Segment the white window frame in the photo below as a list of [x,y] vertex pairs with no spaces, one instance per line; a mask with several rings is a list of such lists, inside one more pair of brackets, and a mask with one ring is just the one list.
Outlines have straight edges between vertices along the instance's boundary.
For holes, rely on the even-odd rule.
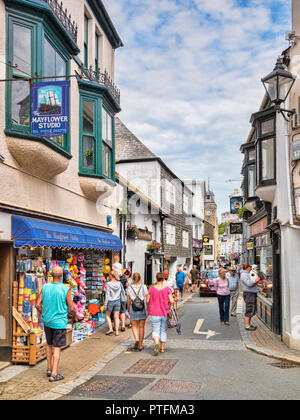
[[187,194],[183,194],[183,212],[187,214],[189,214],[189,198]]
[[166,226],[166,243],[169,245],[176,245],[176,227],[174,225],[168,224]]
[[187,231],[182,231],[182,244],[183,248],[189,248],[189,232]]

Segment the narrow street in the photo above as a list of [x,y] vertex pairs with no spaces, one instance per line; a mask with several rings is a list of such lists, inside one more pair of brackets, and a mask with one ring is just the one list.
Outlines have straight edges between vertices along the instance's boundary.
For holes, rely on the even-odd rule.
[[[239,400],[294,399],[300,395],[299,368],[281,369],[275,366],[276,360],[255,354],[246,349],[241,338],[237,319],[231,318],[232,323],[230,327],[220,325],[218,317],[218,308],[216,298],[201,298],[196,293],[191,300],[180,310],[180,318],[182,325],[182,336],[178,335],[175,329],[169,331],[166,353],[154,358],[152,340],[150,335],[145,339],[145,348],[143,352],[133,352],[126,350],[110,362],[92,379],[76,388],[72,392],[60,399],[69,400],[75,399],[88,400],[182,400],[235,399]],[[210,330],[210,335],[205,334]]]

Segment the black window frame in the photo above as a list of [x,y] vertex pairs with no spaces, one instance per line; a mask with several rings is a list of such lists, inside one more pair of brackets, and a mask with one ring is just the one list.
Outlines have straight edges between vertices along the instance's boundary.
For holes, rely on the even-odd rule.
[[[256,155],[257,159],[256,166],[257,164],[256,177],[256,188],[261,187],[272,185],[276,185],[276,140],[276,127],[277,123],[276,118],[276,113],[273,109],[272,112],[257,119],[256,124],[257,132],[258,134],[255,146],[256,148]],[[262,163],[262,149],[263,143],[270,140],[273,140],[273,178],[265,180],[262,179],[262,174],[263,170]],[[274,120],[274,131],[266,133],[267,134],[262,134],[262,123],[272,120]]]

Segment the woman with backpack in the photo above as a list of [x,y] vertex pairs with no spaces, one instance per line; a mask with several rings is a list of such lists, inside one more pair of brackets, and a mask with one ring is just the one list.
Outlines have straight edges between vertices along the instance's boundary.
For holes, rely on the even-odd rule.
[[111,318],[111,313],[114,313],[115,335],[119,337],[119,326],[120,322],[119,317],[121,307],[121,303],[126,301],[126,296],[122,285],[119,280],[119,276],[116,271],[112,271],[109,276],[111,280],[107,284],[105,292],[105,300],[106,318],[109,330],[106,333],[107,336],[113,334],[113,330]]
[[154,356],[158,356],[159,352],[164,353],[165,351],[165,344],[167,340],[167,323],[169,311],[169,304],[173,306],[174,300],[171,288],[169,288],[164,286],[164,277],[163,273],[157,273],[156,277],[157,281],[157,284],[149,289],[149,293],[147,297],[148,311],[151,320],[152,332],[152,336],[154,340]]
[[145,324],[147,316],[146,299],[148,294],[148,290],[146,286],[142,284],[141,277],[139,273],[134,273],[132,279],[134,283],[127,288],[127,306],[130,317],[132,328],[132,330],[135,342],[133,349],[137,351],[137,350],[142,351],[144,347],[143,346]]

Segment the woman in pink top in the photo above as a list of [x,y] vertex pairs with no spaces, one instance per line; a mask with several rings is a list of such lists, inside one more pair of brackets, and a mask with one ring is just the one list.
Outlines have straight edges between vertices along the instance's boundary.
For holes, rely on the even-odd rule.
[[219,278],[216,279],[215,283],[215,287],[218,299],[219,306],[220,320],[222,325],[226,325],[230,326],[229,320],[230,300],[230,296],[229,281],[226,275],[226,272],[224,268],[219,269]]
[[157,273],[156,277],[157,281],[156,285],[151,287],[147,296],[148,313],[150,316],[151,325],[152,329],[152,336],[154,340],[154,355],[158,357],[159,351],[159,345],[161,344],[160,352],[163,353],[165,352],[165,345],[167,338],[167,323],[169,308],[169,304],[173,304],[174,302],[172,291],[170,288],[163,286],[164,278],[163,273]]

